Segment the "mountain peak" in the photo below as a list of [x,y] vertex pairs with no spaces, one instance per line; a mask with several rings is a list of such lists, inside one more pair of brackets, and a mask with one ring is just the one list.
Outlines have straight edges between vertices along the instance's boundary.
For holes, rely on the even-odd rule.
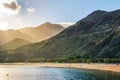
[[37,27],[37,29],[42,28],[49,28],[47,29],[54,28],[62,28],[60,29],[64,28],[62,25],[58,24],[53,24],[49,22],[46,22],[41,25]]
[[97,10],[92,13],[101,13],[99,12],[103,13],[101,12],[106,12],[108,11],[101,10]]
[[45,26],[52,25],[52,23],[48,22],[46,22],[41,25]]
[[[95,24],[103,19],[108,13],[108,12],[100,10],[97,10],[93,12],[86,17],[81,20],[77,22],[77,24],[81,24],[80,25],[84,23],[86,24],[86,22],[90,24],[92,24],[96,25]],[[89,26],[88,24],[87,26]],[[94,25],[92,25],[92,26],[93,26]]]
[[101,16],[101,17],[107,13],[109,13],[107,11],[97,10],[93,12],[86,17],[88,17],[95,18],[99,16]]
[[43,24],[52,24],[50,22],[46,22]]

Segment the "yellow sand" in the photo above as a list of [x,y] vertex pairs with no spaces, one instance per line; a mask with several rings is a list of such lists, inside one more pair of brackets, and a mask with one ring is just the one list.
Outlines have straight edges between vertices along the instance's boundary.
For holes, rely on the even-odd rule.
[[93,63],[89,64],[79,63],[26,63],[28,64],[22,63],[2,63],[4,64],[0,64],[0,68],[3,67],[10,67],[23,66],[30,66],[43,67],[54,67],[67,68],[75,68],[88,69],[102,70],[110,71],[119,72],[120,72],[120,64],[99,64],[95,63],[97,64]]

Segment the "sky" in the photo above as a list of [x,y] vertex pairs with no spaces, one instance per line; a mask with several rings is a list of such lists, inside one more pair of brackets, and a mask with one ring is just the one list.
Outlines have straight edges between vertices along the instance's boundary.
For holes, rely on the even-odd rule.
[[17,29],[27,27],[32,27],[37,26],[46,22],[56,23],[60,23],[69,24],[75,23],[86,16],[92,12],[96,10],[100,10],[111,11],[115,10],[120,9],[120,0],[0,0],[0,30],[15,29]]

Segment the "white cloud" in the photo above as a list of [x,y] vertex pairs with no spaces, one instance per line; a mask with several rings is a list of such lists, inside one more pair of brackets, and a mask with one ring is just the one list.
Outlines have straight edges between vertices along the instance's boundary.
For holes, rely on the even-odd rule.
[[0,15],[0,19],[4,18],[2,17],[4,16]]
[[35,10],[32,6],[31,8],[27,8],[27,11],[30,13],[34,13],[35,11]]
[[72,22],[62,22],[60,23],[56,23],[59,24],[66,28],[70,26],[76,24]]
[[18,4],[17,0],[0,0],[0,30],[6,30],[12,27],[15,27],[11,24],[15,23],[13,24],[17,23],[16,17],[14,15],[18,14],[21,8],[22,7]]
[[6,22],[0,21],[0,29],[2,30],[6,30],[8,27],[8,23]]
[[[23,25],[23,23],[21,19],[19,17],[17,20],[18,25],[22,27]],[[16,27],[16,29],[17,29],[17,28]]]
[[19,6],[17,0],[0,0],[0,14],[14,15],[18,14],[21,8],[20,4]]

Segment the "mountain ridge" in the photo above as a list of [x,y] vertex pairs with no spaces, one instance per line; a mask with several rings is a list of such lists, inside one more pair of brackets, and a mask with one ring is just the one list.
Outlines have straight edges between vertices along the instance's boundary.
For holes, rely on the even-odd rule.
[[41,25],[33,28],[34,27],[27,28],[16,30],[10,29],[6,31],[0,31],[0,35],[1,39],[0,41],[0,45],[5,44],[5,43],[14,39],[17,38],[23,39],[31,42],[36,42],[44,40],[49,38],[57,34],[63,30],[66,29],[60,25],[50,23],[48,24],[49,23],[45,23]]
[[17,39],[14,39],[0,46],[1,51],[2,50],[6,50],[15,49],[22,46],[32,43],[28,41],[23,39],[15,38]]
[[77,22],[76,24],[69,27],[55,36],[49,39],[44,41],[26,45],[22,47],[18,48],[14,50],[8,51],[4,51],[0,53],[5,54],[9,53],[16,54],[23,54],[27,56],[29,53],[30,58],[29,57],[25,58],[28,60],[30,59],[40,61],[42,59],[68,59],[69,61],[83,59],[95,59],[114,58],[120,58],[120,27],[119,29],[120,23],[120,10],[118,10],[110,12],[106,12],[102,11],[102,12],[97,10],[97,11],[94,12],[90,14],[86,17]]

